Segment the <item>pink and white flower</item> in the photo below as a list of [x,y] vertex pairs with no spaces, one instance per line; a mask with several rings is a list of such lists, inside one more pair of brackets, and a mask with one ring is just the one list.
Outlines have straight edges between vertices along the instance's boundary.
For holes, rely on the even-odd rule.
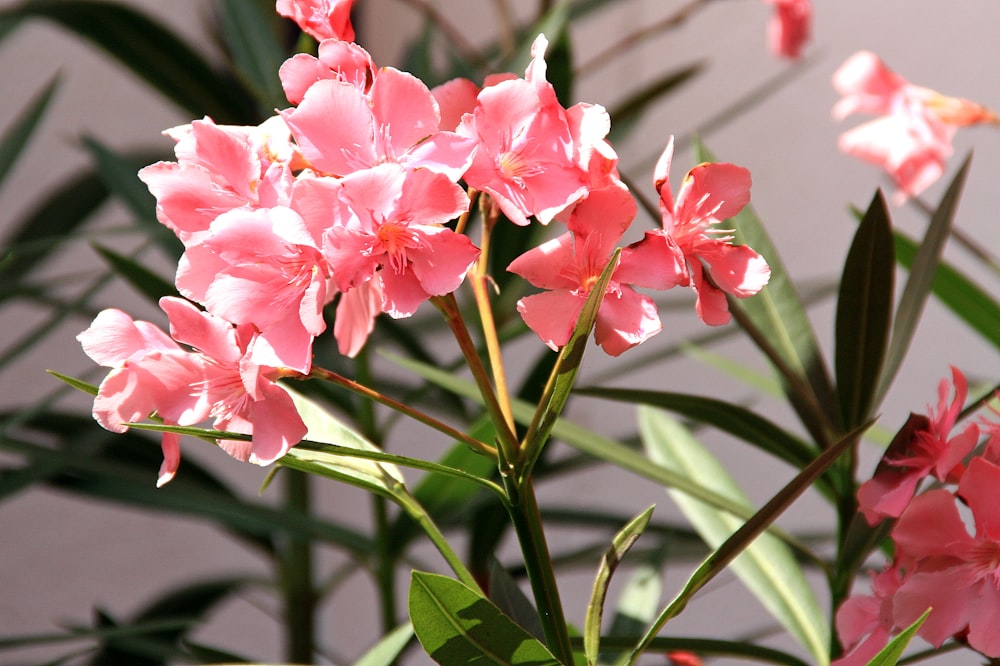
[[351,12],[354,0],[276,0],[277,14],[294,20],[303,31],[318,40],[335,39],[350,42],[354,40],[355,35],[351,19]]

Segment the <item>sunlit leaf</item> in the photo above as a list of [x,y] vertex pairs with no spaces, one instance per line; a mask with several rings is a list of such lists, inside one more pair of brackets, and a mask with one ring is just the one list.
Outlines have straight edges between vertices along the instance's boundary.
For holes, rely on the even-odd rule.
[[895,666],[901,657],[909,643],[915,635],[930,613],[932,609],[928,608],[917,620],[895,637],[877,654],[869,661],[867,666]]
[[[788,548],[776,538],[766,534],[759,537],[731,562],[732,570],[769,611],[812,655],[818,663],[828,663],[829,625],[799,565]],[[713,491],[749,508],[749,501],[723,467],[681,424],[660,411],[646,407],[639,407],[639,423],[643,442],[651,459],[676,471],[698,479]],[[710,547],[717,548],[743,525],[742,521],[675,490],[668,490],[681,510]]]
[[354,662],[353,666],[392,666],[397,663],[398,657],[414,635],[412,623],[406,622],[385,634],[375,645],[364,653],[361,658]]
[[455,580],[439,575],[415,571],[411,576],[409,599],[409,612],[415,633],[426,651],[441,666],[453,666],[457,664],[485,663],[514,666],[558,666],[559,663],[543,644],[513,622],[488,600],[470,588]]

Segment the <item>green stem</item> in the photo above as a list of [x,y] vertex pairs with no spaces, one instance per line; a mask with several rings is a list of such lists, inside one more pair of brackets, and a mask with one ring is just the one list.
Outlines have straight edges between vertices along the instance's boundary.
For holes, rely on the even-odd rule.
[[572,648],[563,611],[552,560],[546,542],[539,510],[531,479],[527,478],[518,489],[509,491],[513,500],[509,510],[521,548],[535,601],[542,624],[547,645],[562,664],[570,665],[574,663]]
[[[289,534],[279,557],[280,577],[284,606],[287,661],[295,663],[312,663],[315,640],[315,622],[316,596],[313,584],[313,560],[310,539]],[[285,478],[285,501],[288,509],[304,516],[310,514],[310,490],[308,474],[289,469]]]

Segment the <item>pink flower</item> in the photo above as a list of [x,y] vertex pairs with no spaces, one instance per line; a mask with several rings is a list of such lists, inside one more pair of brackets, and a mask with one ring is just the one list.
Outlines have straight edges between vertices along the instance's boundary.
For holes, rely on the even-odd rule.
[[775,55],[794,59],[799,57],[804,44],[811,37],[812,8],[809,0],[764,0],[774,6],[774,12],[768,26],[768,39],[771,50]]
[[297,54],[285,61],[279,69],[279,75],[284,91],[289,102],[297,105],[301,102],[307,90],[317,81],[327,79],[340,80],[351,84],[367,94],[377,73],[377,68],[369,53],[357,44],[328,38],[320,43],[318,49],[318,57],[303,53]]
[[[95,419],[108,430],[124,433],[128,423],[140,421],[155,412],[167,425],[194,425],[213,417],[215,428],[254,435],[252,442],[221,440],[219,446],[238,459],[265,465],[273,462],[307,434],[289,395],[274,383],[282,371],[257,365],[249,360],[254,340],[251,327],[235,327],[177,298],[164,298],[159,302],[171,321],[171,337],[147,321],[135,321],[118,310],[104,310],[78,338],[87,354],[100,365],[112,368],[99,387],[93,410]],[[164,461],[156,485],[161,486],[174,478],[180,460],[179,435],[163,434]],[[194,347],[194,351],[185,350],[173,340]]]
[[354,0],[276,0],[277,14],[294,20],[304,32],[321,41],[325,39],[334,39],[352,42],[355,37],[350,15]]
[[770,270],[765,260],[750,247],[732,245],[732,230],[716,228],[717,224],[739,213],[749,200],[751,180],[749,170],[729,163],[707,163],[699,165],[687,173],[675,200],[670,191],[669,174],[673,151],[672,136],[655,169],[654,184],[660,196],[662,229],[647,232],[643,240],[632,247],[649,255],[651,264],[658,270],[677,275],[677,284],[693,286],[697,295],[696,310],[703,322],[710,325],[726,324],[730,318],[726,294],[744,298],[758,293],[769,281]]
[[238,325],[253,325],[258,332],[251,361],[259,365],[290,368],[304,374],[310,371],[312,342],[325,328],[322,309],[334,297],[329,267],[319,247],[319,239],[313,236],[300,216],[289,208],[277,207],[257,210],[237,209],[220,215],[210,226],[206,236],[197,244],[190,246],[181,258],[177,274],[177,287],[183,295],[206,306],[210,312]]
[[967,383],[963,374],[952,366],[952,373],[955,396],[948,405],[949,385],[945,379],[939,385],[939,400],[937,410],[928,407],[929,417],[913,415],[893,440],[883,456],[873,477],[859,488],[858,495],[859,508],[871,526],[886,518],[895,518],[901,515],[915,493],[918,486],[929,474],[941,481],[957,481],[963,472],[962,461],[972,450],[978,441],[979,431],[977,424],[971,424],[956,436],[949,438],[967,396]]
[[952,140],[957,127],[982,123],[1000,124],[1000,117],[984,107],[964,99],[947,97],[929,89],[913,85],[891,70],[873,52],[861,51],[850,57],[834,74],[833,86],[844,97],[834,106],[833,115],[839,120],[857,111],[880,116],[841,135],[839,146],[843,152],[880,166],[889,174],[899,189],[896,199],[900,203],[908,197],[918,195],[943,174],[946,161],[952,153]]
[[476,142],[451,132],[441,131],[439,110],[431,91],[415,76],[391,68],[385,68],[379,72],[367,94],[353,84],[342,80],[326,79],[315,82],[306,92],[297,108],[281,112],[305,158],[314,169],[326,175],[342,176],[383,163],[396,162],[411,169],[424,168],[448,175],[451,180],[457,181],[470,163]]
[[[522,254],[508,266],[508,270],[522,276],[535,286],[549,290],[522,298],[516,305],[526,324],[551,348],[558,349],[568,342],[592,288],[612,256],[616,246],[635,214],[635,204],[623,186],[597,190],[575,207],[573,220],[575,229]],[[616,356],[658,333],[663,328],[651,298],[635,291],[631,284],[666,289],[677,283],[671,276],[648,270],[645,254],[634,252],[620,257],[599,309],[594,332],[595,340],[609,355]]]
[[958,487],[958,496],[970,510],[975,529],[974,536],[969,534],[953,494],[943,489],[931,490],[914,498],[897,522],[892,534],[898,552],[909,562],[909,573],[894,597],[894,615],[898,626],[908,626],[928,608],[934,608],[918,633],[936,647],[952,635],[963,634],[971,647],[990,657],[1000,657],[1000,634],[997,630],[997,619],[1000,615],[1000,506],[996,501],[996,492],[1000,485],[1000,467],[978,456],[972,460]]
[[384,164],[345,176],[339,183],[338,202],[333,213],[336,222],[324,235],[324,252],[333,269],[334,277],[341,291],[346,292],[374,279],[380,282],[382,310],[396,318],[411,316],[420,304],[432,296],[450,293],[460,285],[471,265],[479,255],[479,251],[465,235],[459,234],[442,225],[468,210],[468,198],[463,190],[445,176],[425,169],[409,171],[396,164]]
[[471,187],[489,194],[508,218],[517,225],[526,225],[532,215],[545,225],[568,205],[583,196],[587,190],[583,173],[578,164],[573,138],[565,110],[557,103],[552,85],[544,80],[544,51],[547,43],[541,34],[532,48],[534,58],[525,79],[508,79],[482,89],[473,113],[465,115],[457,130],[460,134],[476,139],[478,147],[464,178]]
[[893,614],[893,596],[902,583],[902,573],[897,566],[892,566],[872,577],[873,596],[853,595],[845,600],[837,611],[835,621],[838,637],[844,649],[845,654],[833,662],[831,666],[865,666],[882,649],[886,646],[890,638],[898,629]]
[[300,158],[290,142],[290,131],[280,118],[273,117],[256,127],[219,126],[208,118],[170,129],[163,133],[174,139],[177,162],[160,162],[143,168],[138,175],[157,199],[157,217],[160,222],[174,231],[184,244],[195,242],[217,216],[234,208],[278,205],[287,201],[291,189],[293,168],[301,168]]

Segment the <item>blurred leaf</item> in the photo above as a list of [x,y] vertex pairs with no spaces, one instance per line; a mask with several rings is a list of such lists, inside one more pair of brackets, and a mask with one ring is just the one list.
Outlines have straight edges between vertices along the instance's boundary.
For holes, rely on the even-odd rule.
[[629,135],[650,105],[654,103],[668,93],[679,87],[698,74],[705,68],[705,61],[697,61],[691,64],[672,70],[643,88],[629,96],[614,109],[610,111],[612,125],[608,138],[612,143],[622,141]]
[[928,608],[917,620],[895,637],[877,654],[869,661],[867,666],[895,666],[900,659],[907,646],[927,618],[932,609]]
[[663,585],[663,575],[659,566],[645,564],[635,568],[619,598],[614,617],[609,634],[616,636],[640,636],[646,627],[655,619],[660,603]]
[[94,0],[28,0],[0,12],[0,20],[46,19],[97,46],[194,117],[210,116],[218,123],[248,124],[258,121],[246,104],[246,95],[233,82],[214,70],[207,61],[171,30],[142,13],[123,4]]
[[[1000,304],[975,283],[948,263],[943,262],[938,265],[932,284],[932,291],[939,300],[971,328],[1000,350]],[[911,267],[918,251],[918,244],[907,237],[900,231],[894,233],[897,262],[907,268]]]
[[127,257],[96,243],[92,243],[92,247],[106,262],[111,270],[145,297],[155,304],[164,296],[180,296],[173,283],[161,277],[131,257]]
[[92,136],[85,135],[80,142],[89,153],[103,182],[113,194],[117,196],[137,219],[152,218],[155,212],[155,199],[150,193],[146,186],[137,176],[137,171],[129,161]]
[[[4,240],[8,254],[0,265],[0,284],[10,284],[23,281],[30,271],[76,232],[107,199],[110,192],[97,173],[88,171],[66,181],[45,195],[41,203],[24,218],[12,226]],[[156,153],[131,153],[124,157],[136,170],[156,160]],[[0,295],[1,302],[6,293]]]
[[560,666],[558,662],[542,643],[515,624],[492,603],[470,588],[455,580],[440,575],[414,571],[411,576],[409,599],[409,612],[415,633],[426,651],[435,661],[443,666],[488,662],[495,665],[526,666]]
[[585,616],[583,637],[585,654],[588,664],[597,664],[602,622],[605,600],[612,576],[626,554],[648,526],[654,507],[651,506],[626,524],[613,538],[611,544],[600,561]]
[[182,618],[186,623],[174,628],[148,633],[135,637],[105,639],[101,649],[89,662],[90,666],[116,666],[127,663],[133,666],[166,666],[168,659],[152,658],[148,654],[161,648],[166,654],[182,652],[181,641],[189,631],[198,627],[204,617],[212,608],[248,583],[247,579],[228,578],[185,585],[169,592],[149,605],[135,617],[133,621],[119,626],[139,625],[146,626],[161,621]]
[[287,103],[277,72],[287,56],[277,37],[275,24],[277,16],[273,2],[264,3],[259,0],[223,0],[221,4],[222,30],[237,70],[245,84],[254,92],[262,110],[286,107]]
[[776,456],[798,469],[811,462],[817,452],[814,448],[770,421],[743,407],[713,398],[679,393],[609,387],[584,387],[576,390],[577,394],[594,396],[634,404],[645,404],[676,412],[688,418],[714,426],[757,447],[766,452]]
[[[763,534],[748,545],[730,564],[734,572],[768,610],[810,653],[818,663],[828,663],[829,625],[798,564],[787,547],[771,535]],[[643,442],[651,459],[678,472],[700,480],[713,491],[750,509],[749,501],[719,462],[680,424],[661,411],[646,407],[639,407],[639,423]],[[717,548],[743,525],[742,521],[675,490],[668,490],[674,501],[711,548]]]
[[406,622],[385,634],[381,639],[360,658],[352,666],[392,666],[397,663],[397,659],[414,635],[413,628],[410,623]]
[[0,139],[0,184],[14,165],[21,152],[28,143],[48,107],[60,82],[60,78],[57,74],[48,85],[33,97],[25,108],[11,123],[8,129]]
[[[796,289],[762,223],[749,205],[726,224],[735,229],[733,242],[750,246],[768,261],[771,271],[769,283],[759,294],[746,299],[730,299],[730,307],[739,323],[746,328],[744,320],[752,324],[754,331],[766,336],[763,340],[753,337],[758,346],[765,343],[775,355],[769,357],[779,371],[787,398],[806,427],[818,443],[827,439],[826,425],[839,423],[839,415],[836,409],[835,393],[814,333]],[[696,147],[696,160],[708,162],[715,161],[714,156],[698,143]]]
[[874,400],[890,334],[895,262],[890,218],[884,196],[878,190],[862,220],[852,242],[843,270],[836,311],[835,359],[837,389],[843,425],[852,428],[867,420],[876,406]]
[[572,104],[572,88],[573,82],[571,49],[568,32],[569,8],[570,3],[566,0],[557,0],[545,15],[520,35],[522,40],[517,50],[498,67],[496,71],[524,72],[531,59],[531,48],[539,34],[545,34],[549,44],[545,57],[547,73],[546,78],[553,85],[558,99],[565,108]]

